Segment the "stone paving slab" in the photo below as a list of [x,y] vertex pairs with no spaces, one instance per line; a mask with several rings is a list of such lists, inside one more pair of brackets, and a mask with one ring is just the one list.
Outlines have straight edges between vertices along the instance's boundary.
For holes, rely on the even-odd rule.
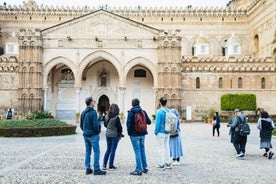
[[[84,160],[85,148],[81,132],[78,127],[76,135],[52,137],[32,138],[0,138],[0,184],[68,184],[85,184],[118,183],[125,184],[129,183],[134,184],[183,184],[228,183],[238,184],[241,183],[256,183],[260,184],[264,183],[269,184],[275,183],[276,173],[275,158],[269,160],[262,156],[263,150],[259,150],[259,134],[255,124],[251,124],[252,133],[248,138],[248,143],[246,149],[246,160],[240,160],[236,159],[235,150],[229,140],[228,129],[224,123],[221,127],[221,137],[217,138],[211,136],[212,129],[211,125],[202,123],[186,123],[181,125],[182,130],[181,134],[184,152],[184,156],[181,160],[181,166],[176,166],[169,170],[159,171],[156,167],[158,164],[157,144],[153,132],[154,124],[149,127],[149,135],[146,136],[146,149],[148,164],[150,168],[149,173],[141,176],[132,176],[128,174],[135,168],[135,159],[130,140],[123,125],[125,137],[119,143],[115,159],[115,164],[119,169],[115,171],[108,171],[106,176],[85,175]],[[106,147],[105,136],[105,128],[103,127],[100,143],[101,149],[101,164]],[[272,145],[276,144],[273,136]]]

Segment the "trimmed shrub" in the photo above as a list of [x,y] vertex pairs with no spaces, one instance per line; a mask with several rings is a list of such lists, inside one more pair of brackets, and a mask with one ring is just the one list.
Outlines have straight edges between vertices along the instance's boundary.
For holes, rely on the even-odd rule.
[[231,111],[235,109],[245,110],[254,111],[256,110],[256,95],[252,94],[226,94],[222,96],[221,97],[221,109],[224,110]]
[[69,135],[77,133],[76,132],[76,125],[70,125],[66,123],[59,120],[53,119],[40,119],[36,120],[23,120],[19,121],[13,120],[6,120],[0,121],[0,136],[5,137],[31,137],[50,136]]

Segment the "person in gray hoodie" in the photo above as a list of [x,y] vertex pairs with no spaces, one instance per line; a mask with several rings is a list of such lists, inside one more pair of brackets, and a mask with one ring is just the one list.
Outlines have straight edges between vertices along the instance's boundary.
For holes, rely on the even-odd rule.
[[98,116],[94,108],[96,101],[94,101],[92,97],[87,97],[85,101],[85,102],[87,106],[83,112],[81,114],[80,123],[80,127],[83,132],[83,134],[86,150],[85,160],[86,174],[92,174],[93,172],[90,165],[91,154],[92,148],[94,152],[94,175],[105,175],[107,171],[102,171],[100,168],[99,159],[100,161],[100,148],[99,143],[100,137],[99,135],[101,131],[101,125],[99,121],[98,120]]
[[246,121],[246,116],[242,114],[240,110],[239,109],[235,109],[234,112],[235,117],[232,124],[231,125],[231,142],[232,142],[235,149],[237,153],[237,158],[244,158],[245,154],[245,149],[247,141],[247,136],[241,136],[239,132],[240,131],[239,126],[242,122]]

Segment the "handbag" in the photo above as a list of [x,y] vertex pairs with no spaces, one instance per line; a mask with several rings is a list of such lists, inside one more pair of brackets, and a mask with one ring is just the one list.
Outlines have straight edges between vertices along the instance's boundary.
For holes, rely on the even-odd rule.
[[170,137],[174,137],[178,136],[178,131],[176,130],[175,132],[171,133],[170,132]]
[[212,126],[216,126],[217,123],[216,120],[213,120],[212,122]]

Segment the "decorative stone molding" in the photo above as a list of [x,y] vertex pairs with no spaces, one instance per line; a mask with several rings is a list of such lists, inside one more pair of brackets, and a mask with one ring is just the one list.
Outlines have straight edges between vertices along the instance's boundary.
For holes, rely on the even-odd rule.
[[186,58],[182,57],[182,62],[181,71],[184,72],[238,72],[252,72],[256,71],[263,72],[275,72],[276,70],[276,66],[271,57],[255,59],[250,58],[233,58],[230,60],[226,60],[226,59],[222,57],[215,60],[210,59],[206,58],[195,59],[193,58]]

